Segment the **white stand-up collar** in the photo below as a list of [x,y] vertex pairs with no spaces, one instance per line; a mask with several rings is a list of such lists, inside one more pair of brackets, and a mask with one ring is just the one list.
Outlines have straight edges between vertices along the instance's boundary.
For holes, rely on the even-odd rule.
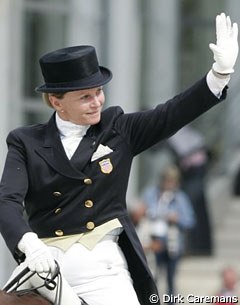
[[79,144],[85,135],[90,125],[78,125],[73,123],[69,121],[62,120],[56,112],[56,124],[59,131],[61,140],[68,159],[71,159],[77,148]]
[[70,137],[74,136],[79,137],[83,137],[86,133],[90,125],[78,125],[73,123],[69,121],[66,121],[60,118],[60,117],[57,112],[56,115],[56,124],[61,136],[66,137]]

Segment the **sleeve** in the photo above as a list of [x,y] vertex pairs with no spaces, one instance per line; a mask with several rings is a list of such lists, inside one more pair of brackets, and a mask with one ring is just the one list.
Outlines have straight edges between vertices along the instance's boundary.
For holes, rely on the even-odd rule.
[[230,80],[230,74],[225,76],[226,75],[217,75],[219,76],[214,75],[213,70],[210,70],[207,75],[207,78],[206,78],[208,86],[210,90],[216,97],[220,98],[224,89],[228,84]]
[[140,193],[140,198],[141,200],[146,206],[150,204],[148,203],[151,202],[152,192],[151,188],[147,187],[142,191],[141,195]]
[[0,231],[8,247],[16,259],[18,257],[15,253],[17,243],[25,233],[31,230],[24,217],[24,199],[28,189],[28,178],[26,162],[26,156],[24,148],[20,141],[12,131],[7,138],[8,150],[0,186]]
[[165,104],[160,104],[154,109],[134,113],[126,114],[119,116],[115,123],[116,130],[123,136],[128,143],[134,156],[138,154],[162,140],[169,137],[175,133],[181,128],[192,121],[218,103],[226,97],[226,88],[219,100],[209,89],[205,77],[204,78],[182,93],[169,100]]
[[178,201],[179,219],[178,225],[182,228],[185,229],[191,229],[196,224],[196,220],[194,211],[192,207],[192,205],[188,196],[184,192],[180,191],[178,194]]
[[156,206],[158,202],[158,198],[160,195],[158,189],[154,186],[147,186],[143,191],[141,195],[140,194],[140,199],[143,205],[145,206],[146,210],[146,214],[148,218],[155,218],[156,216]]

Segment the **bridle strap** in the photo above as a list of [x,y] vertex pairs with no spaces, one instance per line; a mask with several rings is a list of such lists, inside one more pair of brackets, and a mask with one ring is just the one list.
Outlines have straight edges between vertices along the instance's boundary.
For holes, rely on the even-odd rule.
[[[18,295],[23,295],[36,290],[40,288],[44,287],[50,290],[54,290],[56,287],[56,293],[54,303],[53,305],[58,305],[60,304],[62,289],[62,277],[60,272],[60,268],[57,262],[55,261],[56,266],[55,270],[53,274],[52,275],[50,271],[46,276],[46,277],[41,276],[39,273],[35,272],[31,272],[27,266],[24,270],[23,270],[13,279],[3,288],[3,292],[4,291],[8,293],[10,292],[14,292]],[[36,287],[25,289],[18,289],[21,285],[31,278],[34,274],[38,276],[43,280],[43,284]],[[29,273],[27,277],[25,276]]]

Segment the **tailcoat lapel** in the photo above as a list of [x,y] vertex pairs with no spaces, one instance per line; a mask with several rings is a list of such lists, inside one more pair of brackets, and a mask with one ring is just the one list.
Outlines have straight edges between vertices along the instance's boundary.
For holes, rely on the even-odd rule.
[[71,165],[72,166],[77,170],[81,171],[83,170],[85,166],[91,158],[92,155],[94,151],[95,147],[94,139],[93,138],[88,136],[89,135],[85,135],[81,141],[78,147],[75,152],[70,161]]
[[80,171],[83,171],[85,167],[88,162],[91,162],[91,158],[94,152],[104,137],[105,133],[101,128],[101,124],[91,126],[88,130],[87,133],[83,138],[75,152],[70,161],[71,165],[76,169]]
[[88,130],[86,135],[84,136],[74,154],[70,160],[68,159],[63,147],[57,127],[55,121],[55,115],[54,113],[46,126],[44,137],[43,144],[36,152],[52,167],[58,172],[63,175],[72,178],[78,179],[82,179],[86,178],[86,174],[83,171],[87,163],[91,161],[91,157],[101,141],[103,141],[105,137],[107,132],[103,128],[104,126],[102,122],[96,125],[91,126]]
[[[36,153],[42,157],[48,164],[58,172],[63,175],[71,178],[78,179],[83,179],[87,176],[80,169],[80,165],[77,169],[74,165],[74,163],[69,161],[64,150],[55,121],[55,113],[51,118],[46,126],[43,143],[42,147],[36,150]],[[87,140],[85,145],[86,147],[89,140]],[[77,151],[80,148],[78,147]],[[91,155],[88,157],[91,158]]]

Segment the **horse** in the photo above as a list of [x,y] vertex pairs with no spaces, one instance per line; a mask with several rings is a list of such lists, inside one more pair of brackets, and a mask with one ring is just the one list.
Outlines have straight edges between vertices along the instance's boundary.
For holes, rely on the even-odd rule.
[[23,294],[19,294],[16,292],[8,292],[4,290],[0,290],[0,305],[54,305],[36,292],[31,292],[33,291],[26,292]]
[[[29,268],[27,267],[23,270],[10,281],[0,292],[0,305],[56,305],[60,304],[60,300],[61,296],[60,292],[61,290],[61,277],[59,265],[56,262],[56,269],[53,275],[49,273],[46,277],[42,277],[43,281],[42,285],[38,287],[27,289],[21,289],[21,285],[37,272],[30,272]],[[37,289],[44,286],[51,290],[56,289],[56,296],[54,304],[45,298],[37,292]]]
[[[55,260],[56,268],[53,274],[49,273],[46,277],[43,277],[39,274],[37,275],[43,279],[43,284],[40,286],[28,289],[21,289],[21,285],[31,277],[35,274],[38,274],[35,272],[30,272],[29,268],[27,267],[23,270],[4,287],[3,290],[0,290],[0,305],[59,305],[61,300],[62,278],[60,271],[60,268],[57,262]],[[50,290],[55,290],[55,298],[54,303],[51,302],[38,293],[37,289],[41,288],[43,286]],[[79,298],[82,305],[90,305],[84,301],[80,296]]]

